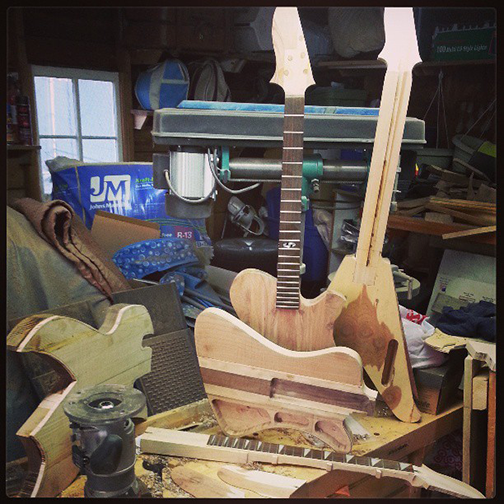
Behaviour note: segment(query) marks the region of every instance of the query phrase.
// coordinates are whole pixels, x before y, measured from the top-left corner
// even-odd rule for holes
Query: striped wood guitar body
[[[317,437],[339,452],[350,452],[352,444],[352,436],[345,426],[344,420],[352,412],[373,413],[376,394],[364,385],[361,360],[358,354],[351,349],[334,347],[314,352],[297,352],[283,348],[273,343],[227,312],[216,308],[208,308],[198,316],[195,326],[196,349],[205,390],[220,427],[226,434],[242,436],[270,428],[293,428]]]

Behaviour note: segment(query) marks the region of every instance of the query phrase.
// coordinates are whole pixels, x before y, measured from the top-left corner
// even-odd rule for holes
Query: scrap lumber
[[[172,479],[177,485],[188,493],[197,498],[245,498],[244,492],[236,488],[230,486],[223,482],[210,477],[200,472],[183,466],[172,468],[170,475]]]
[[[451,239],[464,237],[484,234],[496,232],[496,225],[492,226],[489,226],[474,228],[463,231],[452,232],[443,234],[442,237],[444,239]]]

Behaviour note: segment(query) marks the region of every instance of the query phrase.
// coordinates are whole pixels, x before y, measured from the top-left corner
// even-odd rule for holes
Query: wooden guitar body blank
[[[356,263],[356,256],[346,256],[340,265],[333,280],[336,287],[344,286],[347,302],[334,326],[336,344],[352,348],[359,353],[366,371],[384,400],[398,418],[410,422],[418,421],[420,417],[414,401],[410,383],[412,383],[408,361],[407,348],[404,341],[402,326],[390,263],[388,259],[382,258],[377,266],[376,279],[373,285],[369,285],[353,282]]]
[[[7,349],[18,352],[34,352],[44,357],[57,371],[60,377],[51,394],[46,397],[17,433],[24,445],[28,456],[29,472],[21,492],[22,496],[41,497],[55,497],[71,483],[78,473],[78,469],[72,462],[71,430],[69,421],[62,408],[62,403],[68,394],[90,386],[106,383],[133,386],[134,381],[151,370],[151,348],[142,348],[142,340],[144,336],[153,332],[152,322],[145,306],[118,304],[109,308],[104,322],[98,330],[80,321],[67,317],[44,314],[29,317],[17,324],[7,337]]]
[[[239,318],[256,331],[275,343],[287,349],[303,351],[327,348],[334,346],[333,328],[335,320],[340,314],[346,299],[337,292],[326,291],[314,299],[306,299],[300,296],[298,309],[277,308],[275,295],[277,284],[277,279],[269,274],[257,269],[245,269],[235,277],[230,290],[230,298],[233,306]]]
[[[368,389],[363,383],[361,359],[357,353],[350,349],[334,347],[314,352],[298,352],[285,349],[273,343],[225,311],[209,307],[198,316],[195,327],[196,348],[205,389],[214,412],[221,428],[226,434],[239,436],[251,434],[260,430],[279,427],[292,428],[311,434],[321,439],[336,451],[347,452],[351,450],[352,438],[343,421],[352,412],[373,412],[376,393]]]
[[[384,15],[386,43],[379,57],[385,60],[387,64],[374,143],[356,254],[345,258],[340,265],[328,289],[342,293],[346,298],[346,304],[334,326],[335,344],[352,347],[361,354],[366,372],[396,417],[405,422],[415,422],[420,420],[420,414],[413,397],[416,391],[399,312],[396,293],[388,259],[382,258],[382,252],[404,129],[412,82],[412,68],[420,59],[417,42],[412,8],[386,8]]]

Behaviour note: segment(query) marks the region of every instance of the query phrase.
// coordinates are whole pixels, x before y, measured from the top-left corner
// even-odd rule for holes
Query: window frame
[[[119,82],[119,73],[99,70],[32,65],[32,72],[34,87],[35,85],[35,77],[49,77],[71,79],[73,82],[73,94],[75,106],[75,114],[77,125],[77,135],[43,135],[38,131],[38,139],[52,138],[59,139],[75,139],[77,142],[79,160],[83,160],[83,140],[92,139],[116,140],[118,152],[117,162],[123,162],[123,140],[121,119],[122,115]],[[116,136],[102,136],[82,135],[81,115],[81,111],[78,79],[112,82],[114,86],[115,100],[116,124]],[[35,113],[37,113],[36,94],[34,91],[35,103]],[[43,165],[40,170],[44,170]]]

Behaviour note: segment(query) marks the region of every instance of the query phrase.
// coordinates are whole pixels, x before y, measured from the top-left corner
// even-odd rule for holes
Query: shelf
[[[18,156],[26,153],[35,152],[41,149],[41,146],[35,145],[23,145],[11,144],[7,144],[7,150],[8,154],[12,155],[16,155]]]
[[[456,223],[443,223],[427,221],[421,218],[398,216],[390,213],[387,225],[388,229],[392,229],[436,236],[440,236],[447,233],[458,231],[464,231],[476,227],[468,225]],[[486,234],[470,235],[460,239],[475,242],[496,245],[496,233],[490,233]]]
[[[316,68],[323,69],[346,69],[386,69],[386,64],[380,60],[340,60],[338,61],[322,61],[315,65]],[[433,61],[421,62],[415,66],[414,71],[462,66],[487,65],[494,65],[496,60],[461,60],[459,61]]]
[[[40,150],[42,146],[36,145],[25,145],[11,144],[7,144],[8,150]]]

